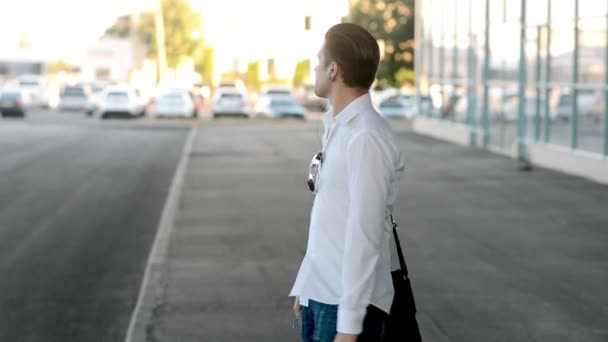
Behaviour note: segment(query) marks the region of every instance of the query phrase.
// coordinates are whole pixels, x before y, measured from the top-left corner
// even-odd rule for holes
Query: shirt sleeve
[[[367,307],[370,303],[374,287],[376,270],[380,257],[380,250],[386,237],[383,224],[386,214],[386,206],[393,166],[390,149],[388,141],[377,132],[363,132],[354,137],[347,149],[347,172],[349,195],[349,207],[346,230],[345,248],[343,257],[342,294],[339,304],[337,331],[342,333],[355,334],[361,333]]]

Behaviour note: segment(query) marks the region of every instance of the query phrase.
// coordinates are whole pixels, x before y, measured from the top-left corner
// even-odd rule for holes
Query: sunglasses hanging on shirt
[[[307,182],[309,190],[315,195],[317,190],[317,181],[319,172],[319,168],[323,160],[324,155],[323,152],[317,152],[313,157],[310,166],[309,170],[309,174]]]

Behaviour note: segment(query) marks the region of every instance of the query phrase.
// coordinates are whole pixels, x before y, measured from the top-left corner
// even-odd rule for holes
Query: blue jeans
[[[302,307],[302,342],[333,342],[337,332],[337,316],[338,306],[321,303],[310,299],[307,307]]]
[[[308,307],[302,307],[302,342],[333,342],[337,332],[337,316],[338,306],[321,303],[313,300],[309,300]],[[389,315],[374,306],[370,305],[367,309],[366,317],[363,323],[363,331],[358,338],[358,342],[380,342],[385,341],[385,330]]]

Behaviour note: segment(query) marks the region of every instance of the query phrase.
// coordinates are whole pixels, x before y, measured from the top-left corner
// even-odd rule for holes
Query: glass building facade
[[[416,85],[419,96],[419,113],[424,116],[466,125],[476,143],[488,149],[506,153],[517,151],[520,156],[526,156],[526,148],[532,144],[545,143],[588,152],[606,158],[608,151],[608,10],[608,1],[585,0],[417,0],[416,5],[417,18],[416,29]]]

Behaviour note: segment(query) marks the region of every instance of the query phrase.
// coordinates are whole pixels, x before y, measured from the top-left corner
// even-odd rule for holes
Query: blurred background
[[[346,21],[358,23],[372,32],[381,45],[382,61],[372,94],[379,111],[386,116],[410,119],[418,115],[463,124],[477,144],[501,153],[526,155],[525,146],[539,142],[604,155],[608,154],[606,111],[607,78],[607,3],[593,0],[533,1],[437,0],[405,1],[364,0],[300,1],[263,0],[254,2],[240,1],[167,0],[93,1],[58,0],[51,3],[34,0],[25,0],[18,3],[0,5],[0,89],[4,89],[6,106],[18,98],[23,110],[16,110],[14,114],[44,108],[84,112],[93,117],[121,116],[132,117],[180,116],[193,117],[241,116],[318,118],[326,107],[325,101],[315,97],[312,88],[315,57],[327,29],[335,23]]]
[[[28,0],[15,4],[4,4],[0,14],[0,22],[3,28],[0,33],[0,86],[7,91],[6,98],[22,97],[23,108],[83,111],[92,116],[106,117],[123,111],[127,116],[172,114],[218,116],[235,114],[252,118],[258,114],[274,117],[283,115],[307,117],[309,113],[317,114],[325,109],[325,102],[315,97],[312,90],[315,60],[326,29],[344,20],[363,24],[379,38],[384,54],[376,87],[380,90],[412,87],[414,83],[413,63],[414,49],[413,1],[286,1],[274,0],[225,2],[221,1],[179,0],[83,1],[63,0],[50,3],[33,0]],[[188,92],[187,105],[172,107],[170,103],[180,103],[178,94],[167,103],[167,95]],[[283,102],[276,103],[268,99],[270,88],[277,90]],[[406,113],[395,115],[410,116],[413,106],[412,100]],[[124,102],[123,109],[116,104]]]

